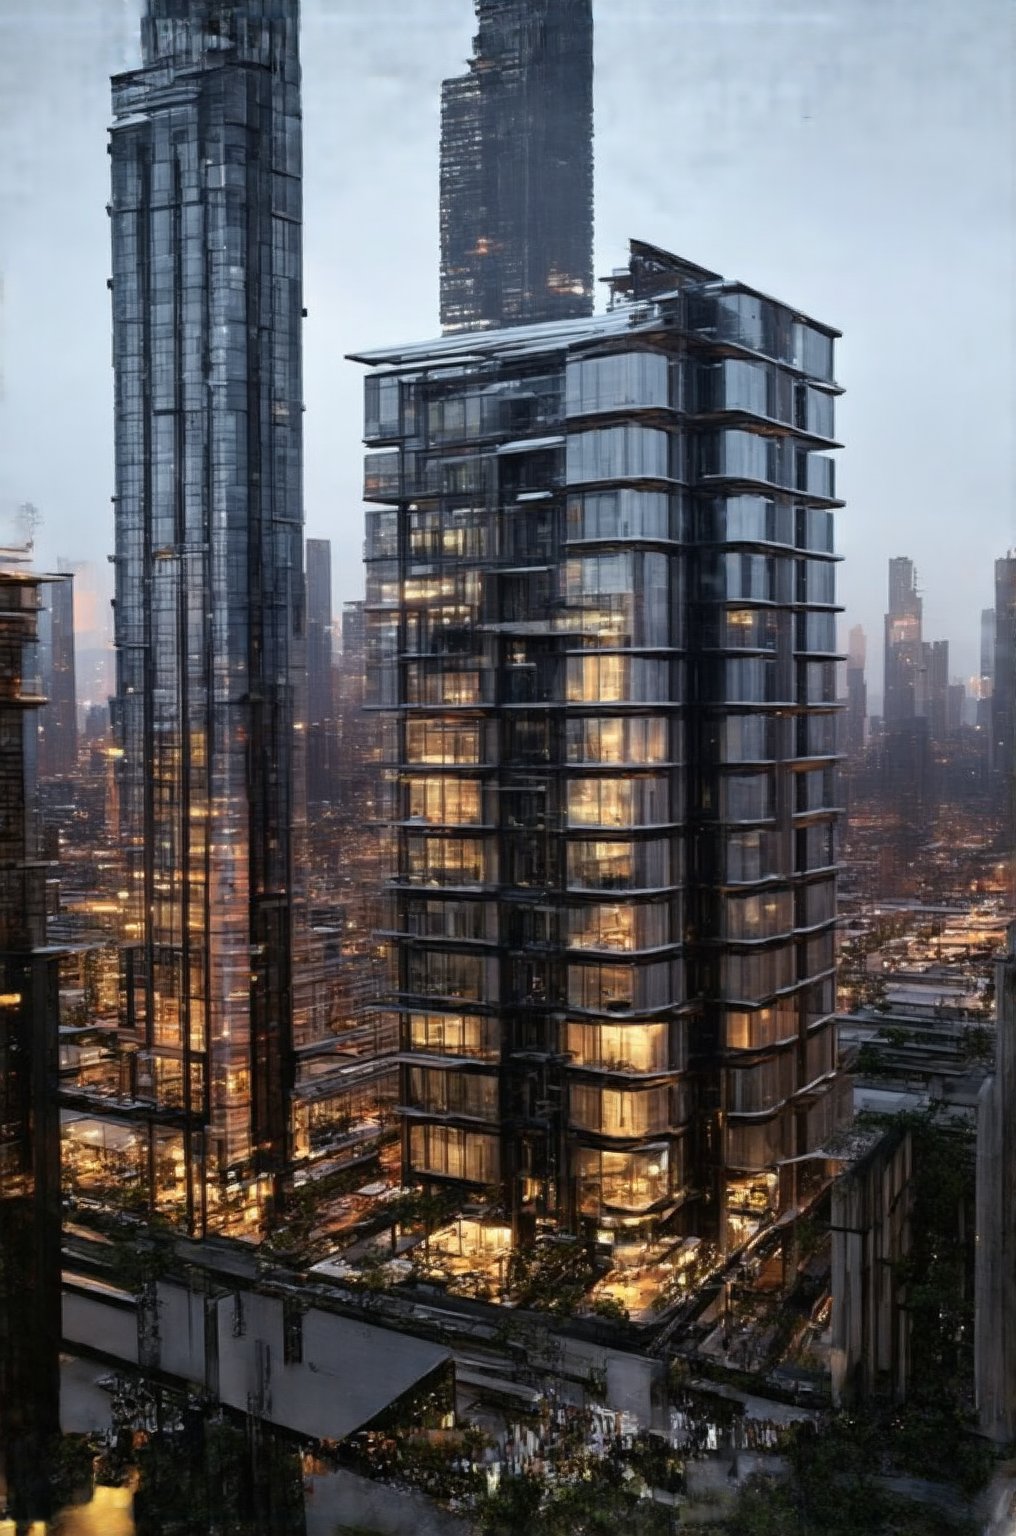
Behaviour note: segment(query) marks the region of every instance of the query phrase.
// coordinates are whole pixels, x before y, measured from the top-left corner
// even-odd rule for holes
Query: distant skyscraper
[[[441,322],[445,330],[492,328],[590,315],[593,305],[593,61],[591,0],[475,0],[478,24],[469,74],[445,81],[442,93],[441,172]]]
[[[306,545],[307,599],[307,767],[308,799],[315,804],[330,800],[334,794],[335,752],[335,713],[333,667],[332,622],[331,546],[328,540],[308,539]]]
[[[859,754],[864,750],[867,713],[867,698],[865,674],[866,660],[866,636],[863,628],[859,625],[851,627],[849,634],[846,678],[847,682],[846,750],[852,757]]]
[[[996,617],[994,608],[988,608],[981,611],[980,642],[980,664],[979,675],[976,681],[976,726],[984,732],[990,744],[992,713],[991,699],[994,683],[995,659],[995,625]]]
[[[136,1107],[121,1141],[140,1194],[193,1231],[255,1226],[287,1157],[293,1067],[292,946],[295,829],[303,820],[304,772],[293,742],[305,685],[304,587],[302,566],[301,129],[298,0],[147,0],[142,21],[142,68],[113,80],[112,179],[113,311],[116,429],[116,740],[122,752],[120,798],[130,906],[121,1039],[131,1049],[132,1100],[155,1111],[146,1123]]]
[[[980,674],[983,679],[993,679],[995,666],[995,628],[996,616],[994,608],[982,609],[981,616],[980,645]]]
[[[40,617],[40,651],[42,662],[42,689],[48,703],[40,710],[38,765],[39,778],[70,777],[75,773],[77,758],[77,710],[75,672],[74,589],[72,576],[68,572],[62,580],[47,583],[44,609]]]
[[[542,1220],[622,1244],[649,1242],[664,1229],[738,1246],[804,1193],[840,1111],[834,1009],[837,781],[836,625],[833,468],[834,332],[773,300],[637,241],[607,315],[367,354],[367,467],[367,697],[383,714],[397,858],[391,882],[403,1055],[403,1144],[407,1178],[499,1189],[521,1236]]]
[[[995,630],[993,684],[991,708],[992,728],[990,763],[994,772],[1004,778],[1011,786],[1016,780],[1016,553],[1011,552],[995,562]]]
[[[926,656],[926,709],[931,739],[936,742],[942,742],[948,733],[949,645],[947,639],[925,643],[924,648]]]
[[[883,717],[886,728],[921,715],[923,662],[922,639],[922,601],[916,586],[916,574],[913,562],[907,557],[896,557],[889,560],[889,606],[885,618],[884,684]]]
[[[41,702],[29,654],[36,641],[39,581],[2,553],[0,573],[0,894],[0,1498],[20,1520],[47,1516],[45,1449],[59,1430],[60,1254],[60,1174],[58,1086],[58,961],[46,938],[46,867],[40,860],[33,814],[35,722],[29,711]]]

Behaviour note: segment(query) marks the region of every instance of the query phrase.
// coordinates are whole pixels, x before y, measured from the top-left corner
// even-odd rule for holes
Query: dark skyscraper
[[[889,560],[889,606],[885,618],[883,719],[887,728],[923,714],[923,682],[924,660],[922,644],[922,600],[916,585],[916,573],[912,559],[896,557]]]
[[[737,1247],[802,1193],[840,1111],[834,1014],[837,778],[836,628],[833,443],[834,331],[653,247],[636,243],[609,314],[582,320],[367,354],[367,466],[367,699],[385,713],[396,854],[392,891],[402,1035],[405,1169],[411,1179],[501,1188],[519,1235],[544,1220],[620,1243],[647,1241],[663,1227]]]
[[[127,1147],[141,1189],[159,1210],[192,1229],[254,1230],[287,1156],[294,1028],[291,985],[294,837],[303,820],[304,770],[293,737],[303,706],[305,652],[302,556],[302,303],[301,126],[298,0],[147,0],[142,21],[142,68],[113,80],[112,178],[113,322],[116,429],[116,733],[129,908],[122,1036],[133,1078]]]
[[[924,643],[925,681],[925,713],[928,717],[930,738],[937,743],[943,742],[947,734],[949,671],[949,644],[947,639]]]
[[[859,625],[852,627],[849,634],[846,676],[847,685],[846,750],[853,757],[864,751],[867,714],[867,695],[865,675],[866,661],[866,636],[863,628]]]
[[[77,721],[73,577],[68,573],[60,580],[49,583],[44,610],[40,615],[40,650],[42,662],[42,687],[47,701],[40,713],[39,730],[38,770],[40,778],[69,777],[75,773],[77,757]]]
[[[1016,553],[1010,553],[995,561],[995,632],[993,662],[994,679],[991,703],[992,734],[990,760],[993,771],[1006,779],[1010,786],[1016,781]]]
[[[478,27],[469,74],[445,81],[442,94],[441,173],[441,324],[448,331],[491,328],[585,316],[592,313],[593,175],[593,57],[591,0],[476,0]]]
[[[32,809],[35,723],[29,711],[42,703],[31,657],[37,636],[39,581],[3,552],[0,573],[0,902],[0,1507],[7,1501],[18,1518],[40,1517],[47,1512],[43,1447],[58,1430],[60,1311],[60,1187],[58,1083],[58,956],[46,943],[46,866],[40,859]]]
[[[984,730],[990,744],[992,709],[991,700],[994,682],[995,658],[995,608],[981,610],[980,643],[980,663],[977,687],[976,720],[977,727]]]
[[[334,695],[331,563],[331,545],[329,540],[308,539],[306,545],[307,604],[307,777],[309,802],[316,804],[330,800],[334,793],[336,719]]]

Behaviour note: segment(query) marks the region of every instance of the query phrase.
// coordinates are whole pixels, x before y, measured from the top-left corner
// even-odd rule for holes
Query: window
[[[790,1051],[770,1059],[727,1072],[727,1107],[730,1114],[764,1112],[789,1099],[797,1089],[796,1052]]]
[[[615,701],[648,702],[676,702],[677,695],[670,685],[670,662],[660,659],[591,652],[567,657],[566,702],[601,703]]]
[[[494,1135],[448,1125],[412,1124],[410,1128],[410,1161],[413,1172],[451,1177],[475,1184],[487,1185],[496,1183],[500,1174],[499,1143]]]
[[[682,1069],[685,1064],[686,1050],[682,1050],[680,1059],[671,1060],[668,1045],[669,1026],[665,1023],[604,1024],[569,1021],[566,1032],[567,1048],[573,1058],[574,1065],[617,1071],[651,1073]],[[679,1038],[683,1047],[685,1038],[683,1031]]]
[[[670,438],[664,430],[626,424],[619,426],[572,434],[568,436],[566,478],[569,485],[600,481],[612,481],[637,478],[666,479],[670,477]]]
[[[570,1088],[570,1123],[577,1128],[610,1137],[632,1137],[659,1134],[667,1129],[669,1124],[669,1088],[625,1089],[575,1083]]]
[[[803,603],[831,605],[835,603],[835,563],[825,560],[798,560],[797,565],[797,601]]]
[[[496,1019],[480,1015],[411,1013],[408,1022],[408,1042],[410,1051],[427,1054],[468,1057],[485,1060],[496,1059],[500,1053],[500,1029]]]
[[[444,825],[465,825],[478,823],[481,819],[481,786],[478,780],[454,777],[429,776],[424,778],[412,777],[408,782],[408,800],[407,813],[409,818]]]
[[[487,961],[483,956],[438,950],[412,949],[407,954],[407,988],[410,993],[485,1001],[496,1001],[496,963]]]
[[[498,1080],[496,1076],[480,1074],[460,1069],[448,1070],[412,1067],[409,1073],[409,1101],[412,1106],[431,1113],[456,1115],[493,1121],[498,1115]]]
[[[672,863],[670,840],[624,841],[570,841],[567,852],[568,882],[577,889],[598,889],[609,890],[662,888],[671,885]],[[679,877],[679,870],[674,868],[675,878]]]
[[[770,772],[760,772],[752,774],[725,774],[720,780],[720,815],[723,820],[733,822],[771,819],[773,814],[774,792],[774,782]]]
[[[722,722],[721,733],[720,760],[726,763],[734,763],[772,760],[775,756],[774,742],[775,730],[774,717],[760,714],[730,715]]]
[[[747,896],[729,896],[724,899],[724,937],[734,940],[759,940],[789,933],[793,927],[794,909],[794,897],[792,891],[767,891]]]
[[[773,949],[746,952],[728,951],[723,954],[721,962],[721,985],[724,995],[733,1001],[760,1002],[777,991],[791,987],[796,983],[797,973],[793,945],[782,945]]]
[[[675,1164],[673,1186],[671,1182],[671,1148],[665,1145],[628,1152],[603,1150],[579,1147],[576,1154],[581,1209],[584,1215],[596,1216],[609,1211],[638,1212],[647,1211],[680,1187],[679,1169]],[[674,1147],[675,1160],[679,1149]]]
[[[653,539],[666,540],[679,535],[671,532],[671,497],[663,492],[622,489],[609,491],[589,492],[582,496],[569,496],[567,518],[568,538],[572,540],[621,539]]]
[[[725,1036],[727,1048],[733,1050],[756,1050],[796,1038],[798,1031],[798,1015],[796,1002],[786,1001],[752,1011],[728,1010],[726,1016]]]
[[[481,760],[481,727],[476,723],[434,720],[419,721],[411,720],[406,724],[406,761],[411,764],[478,764]]]
[[[658,1009],[667,1006],[676,1006],[684,1001],[683,963],[679,961],[661,961],[644,965],[599,964],[569,965],[567,976],[568,1006],[592,1012],[617,1013]]]
[[[771,1167],[787,1154],[786,1146],[789,1121],[783,1114],[761,1124],[729,1123],[727,1133],[727,1162],[730,1167],[759,1171]]]
[[[405,836],[405,856],[402,869],[408,883],[439,886],[476,885],[484,883],[488,878],[488,853],[486,843],[481,839]]]
[[[566,721],[568,761],[613,764],[643,764],[665,762],[668,758],[668,730],[680,733],[680,724],[660,717],[640,718],[612,717],[571,717]],[[679,761],[681,753],[675,751],[675,756]]]
[[[566,376],[566,411],[569,416],[637,407],[666,408],[669,403],[669,359],[663,354],[633,351],[603,357],[568,361]]]

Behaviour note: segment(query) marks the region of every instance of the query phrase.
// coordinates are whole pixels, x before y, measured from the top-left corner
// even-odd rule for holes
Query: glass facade
[[[654,1231],[661,1223],[731,1244],[792,1196],[793,1174],[776,1178],[776,1162],[813,1150],[838,1113],[832,987],[837,799],[834,678],[835,588],[831,475],[812,466],[833,443],[832,333],[653,248],[633,247],[632,274],[609,313],[584,329],[543,325],[512,346],[510,332],[366,356],[368,556],[366,618],[374,707],[384,711],[391,745],[397,995],[402,1021],[405,1177],[499,1187],[518,1231],[535,1222]],[[514,418],[493,408],[504,402],[540,402]]]
[[[116,436],[115,556],[116,742],[119,749],[119,796],[129,907],[120,1032],[139,1118],[157,1112],[138,1133],[152,1202],[199,1232],[253,1225],[289,1154],[293,1042],[294,842],[303,821],[302,721],[305,632],[302,544],[301,147],[298,0],[148,0],[142,24],[143,68],[113,80],[111,227]]]
[[[478,27],[469,74],[445,81],[442,89],[440,170],[441,324],[448,331],[489,328],[590,315],[593,303],[592,0],[475,0]],[[457,432],[468,417],[478,422],[485,407],[477,397],[445,403],[437,392],[428,404],[433,435]]]

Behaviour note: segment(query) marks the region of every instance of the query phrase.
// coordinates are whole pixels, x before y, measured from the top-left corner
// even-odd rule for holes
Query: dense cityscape
[[[363,383],[363,599],[333,603],[333,544],[304,534],[303,158],[299,0],[143,0],[139,67],[113,76],[109,163],[113,490],[108,549],[46,569],[37,556],[38,511],[21,505],[0,556],[0,1533],[358,1536],[717,1532],[749,1536],[1016,1532],[1016,1422],[1014,762],[1016,751],[1016,552],[979,574],[988,607],[951,610],[950,638],[926,638],[918,546],[888,558],[880,648],[838,599],[837,326],[626,230],[609,231],[620,261],[596,287],[593,259],[593,0],[476,0],[473,57],[440,91],[440,336],[349,352]],[[974,638],[980,670],[961,678],[949,659]]]

